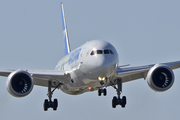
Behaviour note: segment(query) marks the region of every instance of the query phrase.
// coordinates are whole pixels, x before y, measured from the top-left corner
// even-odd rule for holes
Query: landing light
[[[66,76],[68,73],[66,70],[65,72]]]
[[[100,81],[104,81],[105,79],[105,77],[98,77],[99,82]]]

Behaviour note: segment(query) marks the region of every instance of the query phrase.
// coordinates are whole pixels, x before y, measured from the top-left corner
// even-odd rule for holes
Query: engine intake
[[[156,91],[158,92],[162,92],[168,90],[173,85],[174,81],[174,74],[172,70],[167,66],[163,64],[156,64],[156,65],[152,67],[149,71],[147,75],[147,80],[148,84],[150,87],[151,88]]]
[[[8,76],[6,85],[8,92],[12,95],[16,97],[23,97],[29,94],[33,88],[34,84],[33,85],[33,80],[31,76],[27,71],[22,70],[18,70],[13,72]]]

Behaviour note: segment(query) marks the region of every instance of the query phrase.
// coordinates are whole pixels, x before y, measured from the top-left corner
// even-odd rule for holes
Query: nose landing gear
[[[106,88],[102,89],[100,88],[98,91],[98,96],[102,96],[101,95],[102,92],[105,97],[107,95],[107,91]]]
[[[101,95],[102,92],[105,97],[107,95],[107,91],[106,88],[103,88],[104,82],[102,81],[100,81],[101,87],[98,91],[98,96],[102,96]]]

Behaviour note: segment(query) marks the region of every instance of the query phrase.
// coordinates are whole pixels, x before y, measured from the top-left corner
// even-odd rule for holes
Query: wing
[[[115,76],[116,78],[119,77],[122,79],[122,82],[126,82],[142,78],[146,79],[147,74],[150,69],[151,68],[156,64],[152,64],[150,65],[141,66],[135,67],[128,67],[120,68],[120,66],[117,70],[117,75]],[[171,69],[175,69],[180,68],[180,61],[175,61],[177,62],[173,62],[161,63],[164,64],[171,68]]]
[[[52,87],[54,87],[58,85],[60,83],[66,84],[70,79],[70,74],[68,73],[65,72],[67,71],[57,70],[25,70],[30,73],[33,78],[34,82],[34,85],[36,85],[48,87],[48,81],[51,80],[52,82]],[[16,70],[10,69],[0,69],[0,76],[8,77],[10,73],[11,73]]]

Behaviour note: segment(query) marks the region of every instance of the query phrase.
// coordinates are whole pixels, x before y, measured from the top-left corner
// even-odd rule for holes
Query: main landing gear
[[[126,96],[123,96],[121,100],[120,95],[122,91],[122,80],[120,79],[115,80],[118,82],[116,82],[117,84],[117,88],[116,85],[115,86],[112,82],[111,85],[115,90],[116,88],[117,94],[117,96],[114,96],[112,100],[112,107],[115,108],[116,108],[117,105],[121,105],[122,108],[126,108],[125,107],[127,101],[126,100]],[[107,95],[107,91],[106,88],[103,87],[104,83],[105,82],[101,80],[100,82],[101,86],[102,87],[98,90],[98,94],[100,97],[102,92],[105,97]]]
[[[44,102],[44,111],[47,111],[49,107],[50,108],[53,108],[54,111],[57,110],[58,104],[58,100],[56,99],[55,98],[53,102],[51,99],[52,99],[52,95],[56,88],[57,89],[61,84],[60,82],[53,90],[52,92],[51,90],[51,84],[52,84],[50,80],[48,83],[48,95],[47,93],[49,100],[48,102],[48,99],[45,99]]]
[[[123,109],[124,107],[125,109],[126,102],[126,98],[124,95],[121,100],[120,95],[122,91],[122,80],[121,79],[117,79],[117,84],[118,88],[117,89],[114,85],[113,87],[116,89],[117,93],[117,97],[115,96],[113,97],[112,102],[112,107],[115,108],[116,108],[117,105],[121,105]]]

